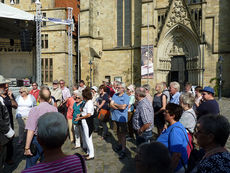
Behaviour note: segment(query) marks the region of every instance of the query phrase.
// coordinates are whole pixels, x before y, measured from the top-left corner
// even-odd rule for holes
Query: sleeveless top
[[[162,98],[164,94],[162,94],[159,96],[158,97],[156,93],[154,96],[153,103],[154,112],[156,112],[162,108]]]

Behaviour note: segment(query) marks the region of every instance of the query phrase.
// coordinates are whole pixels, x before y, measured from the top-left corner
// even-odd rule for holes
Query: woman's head
[[[187,108],[191,109],[193,107],[195,100],[194,95],[193,97],[192,93],[186,92],[187,93],[182,93],[180,96],[180,105],[181,105],[183,109]]]
[[[157,83],[155,89],[157,93],[162,93],[164,89],[163,83]]]
[[[20,92],[21,97],[22,96],[25,96],[29,94],[29,90],[25,87],[21,87],[19,92]]]
[[[158,142],[155,142],[151,143],[145,143],[139,146],[136,157],[135,156],[136,168],[136,172],[139,173],[146,172],[157,173],[161,172],[162,173],[168,173],[172,172],[170,165],[171,165],[171,158],[168,149],[162,144]]]
[[[106,92],[107,88],[105,85],[101,85],[99,88],[100,95],[101,94],[103,93]]]
[[[131,86],[130,84],[127,88],[127,94],[130,95],[134,94],[135,92],[135,86],[131,84]]]
[[[166,105],[166,109],[164,114],[165,118],[165,120],[169,122],[170,119],[173,119],[175,121],[179,121],[183,112],[183,110],[181,106],[173,103],[169,103]]]
[[[78,102],[82,101],[82,96],[81,92],[80,92],[77,90],[76,89],[73,93],[73,94],[74,101],[75,99],[77,103]]]
[[[197,139],[197,141],[199,146],[204,148],[212,144],[220,145],[220,146],[224,147],[228,139],[230,132],[230,125],[228,119],[223,116],[219,115],[203,115],[198,121],[195,130],[195,136]]]
[[[87,101],[92,99],[92,95],[91,90],[89,87],[86,87],[82,92],[83,99]]]
[[[68,128],[67,123],[64,117],[61,113],[55,112],[50,112],[41,116],[38,120],[38,140],[41,145],[45,148],[50,149],[60,148],[64,143],[67,137],[68,133]]]

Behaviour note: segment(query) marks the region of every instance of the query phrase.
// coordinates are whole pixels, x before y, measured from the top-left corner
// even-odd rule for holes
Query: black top
[[[210,114],[218,115],[220,111],[219,109],[219,105],[216,100],[207,100],[209,101],[202,102],[198,108],[197,109],[198,120],[201,116],[205,115]]]
[[[106,92],[103,96],[101,94],[98,100],[99,104],[101,104],[103,100],[105,100],[105,104],[103,105],[101,109],[104,109],[109,110],[109,96]]]
[[[14,129],[13,118],[12,108],[12,104],[9,96],[7,94],[5,98],[2,97],[4,101],[4,103],[7,108],[9,114],[11,126],[13,130]],[[12,96],[15,101],[15,98],[13,94],[12,95]]]

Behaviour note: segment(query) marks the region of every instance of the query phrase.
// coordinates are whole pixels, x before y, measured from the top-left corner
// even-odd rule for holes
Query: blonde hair
[[[29,91],[27,87],[21,87],[20,90],[21,91],[27,93],[25,94],[29,94]]]
[[[156,83],[156,87],[159,86],[159,91],[156,92],[161,93],[162,93],[164,89],[163,83]]]

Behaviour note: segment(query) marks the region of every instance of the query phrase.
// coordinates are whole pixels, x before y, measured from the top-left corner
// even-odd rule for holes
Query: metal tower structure
[[[38,0],[38,2],[36,2],[36,15],[35,19],[36,23],[36,81],[39,86],[41,86],[41,25],[42,19],[41,8],[41,4]]]
[[[41,85],[41,25],[42,21],[51,22],[55,24],[56,25],[67,25],[68,27],[68,33],[67,31],[68,39],[68,75],[69,87],[72,87],[73,81],[73,67],[72,48],[72,33],[74,30],[74,23],[72,18],[72,14],[73,8],[69,7],[67,8],[68,12],[68,19],[66,20],[59,19],[53,18],[44,18],[42,17],[41,8],[41,3],[38,1],[40,0],[36,0],[36,15],[35,19],[36,23],[36,81],[40,87]]]
[[[69,88],[73,88],[72,87],[73,81],[72,83],[73,75],[73,65],[72,50],[72,37],[73,25],[72,12],[73,8],[68,7],[68,21],[70,24],[68,26],[68,66],[69,64],[68,71],[69,87]]]

